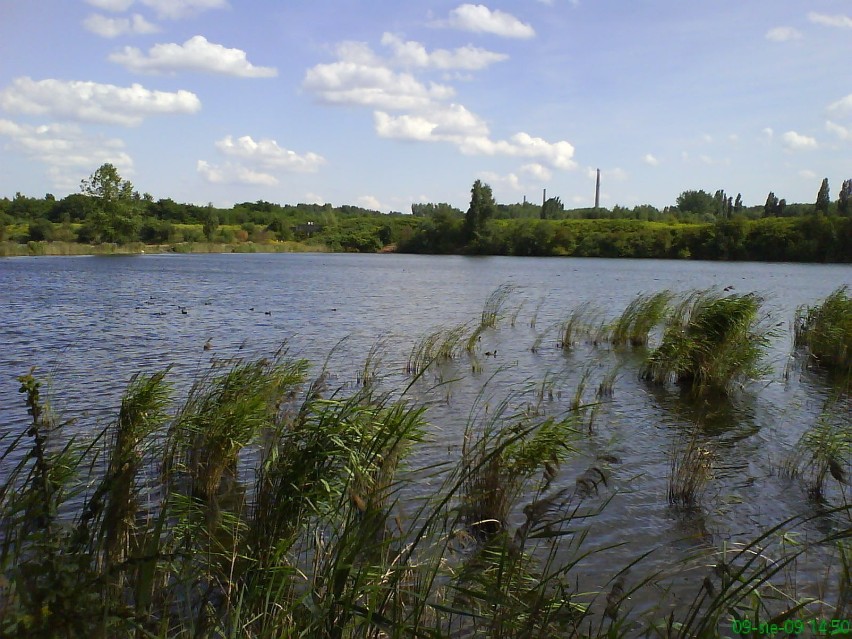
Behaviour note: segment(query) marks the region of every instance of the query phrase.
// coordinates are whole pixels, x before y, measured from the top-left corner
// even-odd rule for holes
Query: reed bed
[[[758,532],[753,540],[688,559],[664,573],[643,570],[647,549],[623,566],[600,560],[604,574],[597,589],[581,588],[578,577],[589,557],[611,550],[594,537],[594,522],[621,488],[617,458],[602,454],[584,463],[577,453],[586,440],[584,395],[592,374],[587,366],[573,396],[561,401],[554,376],[496,399],[482,392],[468,415],[460,458],[415,465],[413,453],[430,436],[429,397],[412,400],[407,387],[381,390],[381,340],[370,351],[354,386],[330,389],[325,369],[312,379],[309,361],[291,358],[284,349],[266,358],[218,361],[180,398],[169,384],[170,370],[131,379],[114,420],[89,441],[67,435],[64,424],[48,410],[34,373],[19,378],[30,420],[22,432],[5,437],[0,453],[5,479],[0,488],[0,637],[250,638],[309,637],[344,639],[479,637],[507,638],[729,637],[732,623],[838,618],[848,614],[850,531],[841,527],[797,545],[778,546],[777,536],[817,517],[851,517],[849,503]],[[662,353],[681,357],[665,376],[685,384],[702,375],[688,367],[717,366],[728,376],[738,376],[751,368],[709,361],[709,349],[724,353],[753,331],[756,299],[697,292],[665,313]],[[433,331],[418,341],[408,360],[409,374],[420,376],[430,363],[463,357],[471,334],[496,327],[510,293],[503,287],[490,296],[479,322]],[[697,511],[712,473],[711,456],[692,438],[673,453],[668,498],[680,510]],[[813,462],[816,476],[848,478],[848,420],[822,422],[800,445],[825,457]],[[839,598],[832,603],[800,595],[793,584],[783,582],[784,571],[828,544],[836,560],[828,573]],[[638,346],[661,314],[662,297],[646,296],[624,317],[623,343]],[[698,573],[693,599],[684,607],[671,606],[666,578]],[[660,605],[635,612],[630,597],[648,587]],[[606,373],[597,389],[599,398],[610,397],[618,368]],[[577,313],[568,342],[581,335],[589,316]],[[704,376],[701,388],[725,384]]]

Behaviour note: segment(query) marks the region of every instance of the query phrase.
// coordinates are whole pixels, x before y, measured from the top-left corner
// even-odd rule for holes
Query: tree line
[[[674,205],[660,209],[653,206],[566,209],[559,197],[552,197],[537,205],[530,202],[497,204],[489,184],[475,180],[467,212],[446,203],[416,203],[411,206],[412,215],[386,214],[360,207],[305,203],[285,205],[262,201],[238,203],[229,208],[178,203],[168,198],[156,200],[148,193],[141,194],[110,164],[104,164],[81,183],[80,192],[58,199],[49,193],[39,199],[22,195],[0,199],[0,241],[22,242],[136,243],[172,245],[200,242],[234,244],[245,243],[298,242],[335,251],[374,252],[390,246],[404,252],[518,255],[574,255],[578,256],[817,261],[851,261],[852,180],[843,181],[837,200],[832,200],[828,180],[824,179],[813,203],[789,203],[770,192],[763,206],[744,206],[741,194],[733,196],[720,189],[711,194],[703,190],[682,191]]]

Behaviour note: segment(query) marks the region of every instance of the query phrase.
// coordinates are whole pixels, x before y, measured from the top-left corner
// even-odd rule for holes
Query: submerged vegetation
[[[758,372],[766,333],[760,318],[760,296],[708,292],[639,294],[610,324],[597,311],[575,310],[560,327],[558,356],[572,366],[583,339],[597,353],[609,347],[619,365],[599,373],[591,364],[583,368],[574,391],[561,401],[562,379],[553,375],[493,395],[488,379],[471,407],[449,406],[456,414],[469,414],[459,429],[459,446],[435,458],[430,414],[439,397],[469,361],[477,378],[479,357],[503,318],[515,316],[511,286],[493,292],[476,321],[433,331],[414,344],[401,381],[384,390],[380,341],[370,350],[352,385],[329,387],[328,362],[318,371],[283,349],[265,358],[219,359],[182,394],[168,369],[131,379],[114,420],[92,438],[83,438],[51,412],[32,371],[19,379],[29,417],[20,432],[6,434],[0,456],[0,635],[7,637],[281,637],[376,638],[723,637],[749,624],[817,621],[849,615],[851,514],[846,495],[852,461],[848,402],[839,398],[800,439],[786,468],[792,477],[801,477],[818,510],[752,530],[749,540],[699,544],[667,569],[647,569],[644,563],[659,549],[639,548],[625,560],[625,542],[601,541],[597,521],[610,528],[607,511],[635,479],[597,433],[619,378],[650,376],[649,391],[668,393],[658,383],[675,382],[699,394],[720,390],[717,401],[728,402],[740,383]],[[671,449],[661,502],[676,517],[703,521],[718,459],[696,418]],[[814,563],[823,577],[819,597],[797,580],[797,567]],[[597,388],[595,405],[585,404],[586,388]],[[587,579],[589,561],[597,558],[594,580]]]

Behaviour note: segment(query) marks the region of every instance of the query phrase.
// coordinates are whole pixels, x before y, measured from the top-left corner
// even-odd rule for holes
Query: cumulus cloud
[[[293,151],[283,148],[273,139],[261,139],[257,141],[247,135],[235,139],[229,135],[215,143],[216,148],[224,155],[241,159],[267,169],[273,169],[290,172],[315,172],[325,161],[324,157],[312,152],[300,155]]]
[[[498,10],[492,10],[482,4],[462,4],[450,12],[449,17],[444,24],[452,28],[477,33],[488,33],[505,37],[525,39],[535,37],[535,32],[532,26],[522,22],[511,14]]]
[[[827,15],[814,12],[809,12],[808,17],[809,21],[813,23],[831,27],[852,29],[852,17],[844,15]]]
[[[449,99],[454,93],[453,89],[446,85],[431,83],[427,86],[408,73],[397,73],[386,67],[371,65],[348,59],[343,59],[333,63],[316,65],[307,71],[303,86],[323,102],[334,104],[362,105],[387,110],[405,110],[429,107],[434,101]]]
[[[84,27],[91,32],[106,38],[114,38],[123,35],[142,35],[155,33],[160,30],[158,26],[148,21],[142,16],[138,14],[134,14],[129,18],[112,18],[99,14],[92,14],[86,18],[83,22]]]
[[[78,185],[80,176],[93,168],[108,162],[125,172],[132,170],[133,161],[124,149],[124,143],[120,139],[86,135],[78,125],[52,124],[36,126],[20,124],[0,118],[0,136],[7,138],[6,148],[21,153],[46,165],[49,178],[55,187],[72,190]]]
[[[227,48],[222,45],[209,42],[205,37],[198,35],[191,38],[181,45],[175,43],[155,44],[145,56],[138,48],[128,47],[109,56],[110,61],[120,64],[129,70],[140,73],[173,73],[177,71],[197,71],[252,78],[274,77],[278,74],[276,68],[255,66],[248,61],[246,51],[234,48]]]
[[[65,81],[53,79],[35,81],[28,77],[22,77],[14,80],[10,86],[0,91],[0,106],[8,111],[33,115],[48,115],[53,117],[127,126],[139,125],[147,116],[173,114],[192,114],[200,111],[201,103],[196,94],[183,90],[172,92],[153,91],[133,83],[129,88],[86,81]]]
[[[826,121],[825,129],[840,139],[845,141],[852,140],[852,129],[830,121]]]
[[[274,186],[278,184],[278,180],[275,176],[248,168],[238,164],[227,163],[220,166],[211,164],[200,159],[197,163],[197,171],[203,179],[212,184],[239,184],[261,186]]]
[[[796,151],[801,150],[813,149],[817,147],[817,141],[812,137],[800,134],[794,131],[789,131],[783,134],[782,139],[784,144],[788,149]]]
[[[390,33],[383,33],[381,44],[390,47],[394,55],[394,62],[403,66],[449,70],[455,69],[470,70],[480,70],[492,64],[507,59],[508,55],[490,51],[469,45],[451,50],[437,49],[429,53],[423,44],[415,41],[405,41]]]
[[[801,39],[802,35],[799,31],[792,27],[784,26],[771,28],[765,35],[765,39],[776,42],[784,42]]]
[[[456,108],[455,114],[465,116],[456,118],[454,131],[450,126],[442,128],[434,116],[438,111],[430,115],[410,115],[392,116],[384,112],[379,111],[374,114],[376,130],[381,137],[429,142],[449,142],[455,144],[461,152],[467,155],[477,155],[522,157],[541,160],[558,169],[571,169],[576,166],[573,160],[574,147],[566,141],[552,143],[538,137],[534,137],[524,132],[517,133],[508,140],[493,140],[489,137],[484,123],[460,105],[449,105]]]
[[[653,155],[649,153],[643,157],[643,162],[648,165],[655,167],[659,165],[659,160]]]
[[[477,116],[460,104],[434,104],[419,115],[408,114],[394,117],[382,111],[373,112],[376,131],[381,137],[425,141],[456,141],[468,136],[484,136],[488,134],[487,125]]]
[[[503,155],[513,157],[523,157],[539,159],[546,162],[555,168],[566,170],[575,168],[577,164],[573,161],[574,147],[568,141],[549,142],[539,137],[534,137],[524,132],[520,132],[511,136],[509,140],[499,140],[495,141],[485,136],[473,136],[463,139],[459,145],[461,152],[470,155]]]

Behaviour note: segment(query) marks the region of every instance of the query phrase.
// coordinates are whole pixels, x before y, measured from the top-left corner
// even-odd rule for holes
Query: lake
[[[317,369],[328,356],[329,385],[352,389],[372,347],[378,344],[384,387],[402,388],[411,380],[404,367],[414,344],[430,330],[478,320],[487,297],[500,285],[512,285],[506,315],[495,329],[484,332],[476,358],[465,356],[427,372],[409,393],[429,404],[429,440],[414,453],[412,464],[438,463],[458,455],[471,407],[482,392],[481,408],[514,393],[519,406],[531,397],[521,392],[544,382],[552,392],[547,413],[565,412],[582,384],[581,401],[597,405],[588,434],[578,441],[575,461],[560,468],[557,485],[572,486],[582,471],[602,456],[613,459],[608,483],[595,498],[609,503],[590,525],[594,547],[624,544],[586,561],[582,574],[590,588],[601,588],[598,566],[624,565],[653,547],[647,570],[660,569],[699,550],[738,543],[795,514],[820,512],[801,482],[780,472],[801,434],[818,420],[832,391],[818,371],[807,370],[791,358],[793,316],[798,305],[815,303],[843,284],[852,286],[852,266],[681,261],[328,254],[220,254],[0,259],[0,418],[1,432],[20,432],[29,418],[15,378],[33,367],[46,384],[53,408],[63,417],[75,418],[71,432],[90,433],[116,414],[121,393],[132,374],[173,365],[172,377],[183,389],[216,358],[270,353],[286,341],[292,354],[310,359]],[[601,322],[615,319],[636,295],[668,289],[679,292],[708,287],[761,294],[773,336],[766,356],[771,372],[725,401],[707,404],[685,401],[676,390],[650,386],[638,378],[638,356],[581,340],[570,352],[559,348],[556,325],[581,306]],[[697,424],[702,445],[713,453],[713,475],[700,509],[686,513],[671,507],[666,499],[671,452]],[[816,595],[826,568],[817,560],[800,568],[802,593]],[[803,539],[848,524],[828,516],[800,529]],[[612,397],[596,398],[595,389],[614,370]],[[457,379],[433,392],[434,381]],[[844,499],[837,487],[828,497]],[[672,576],[675,586],[687,576]]]

